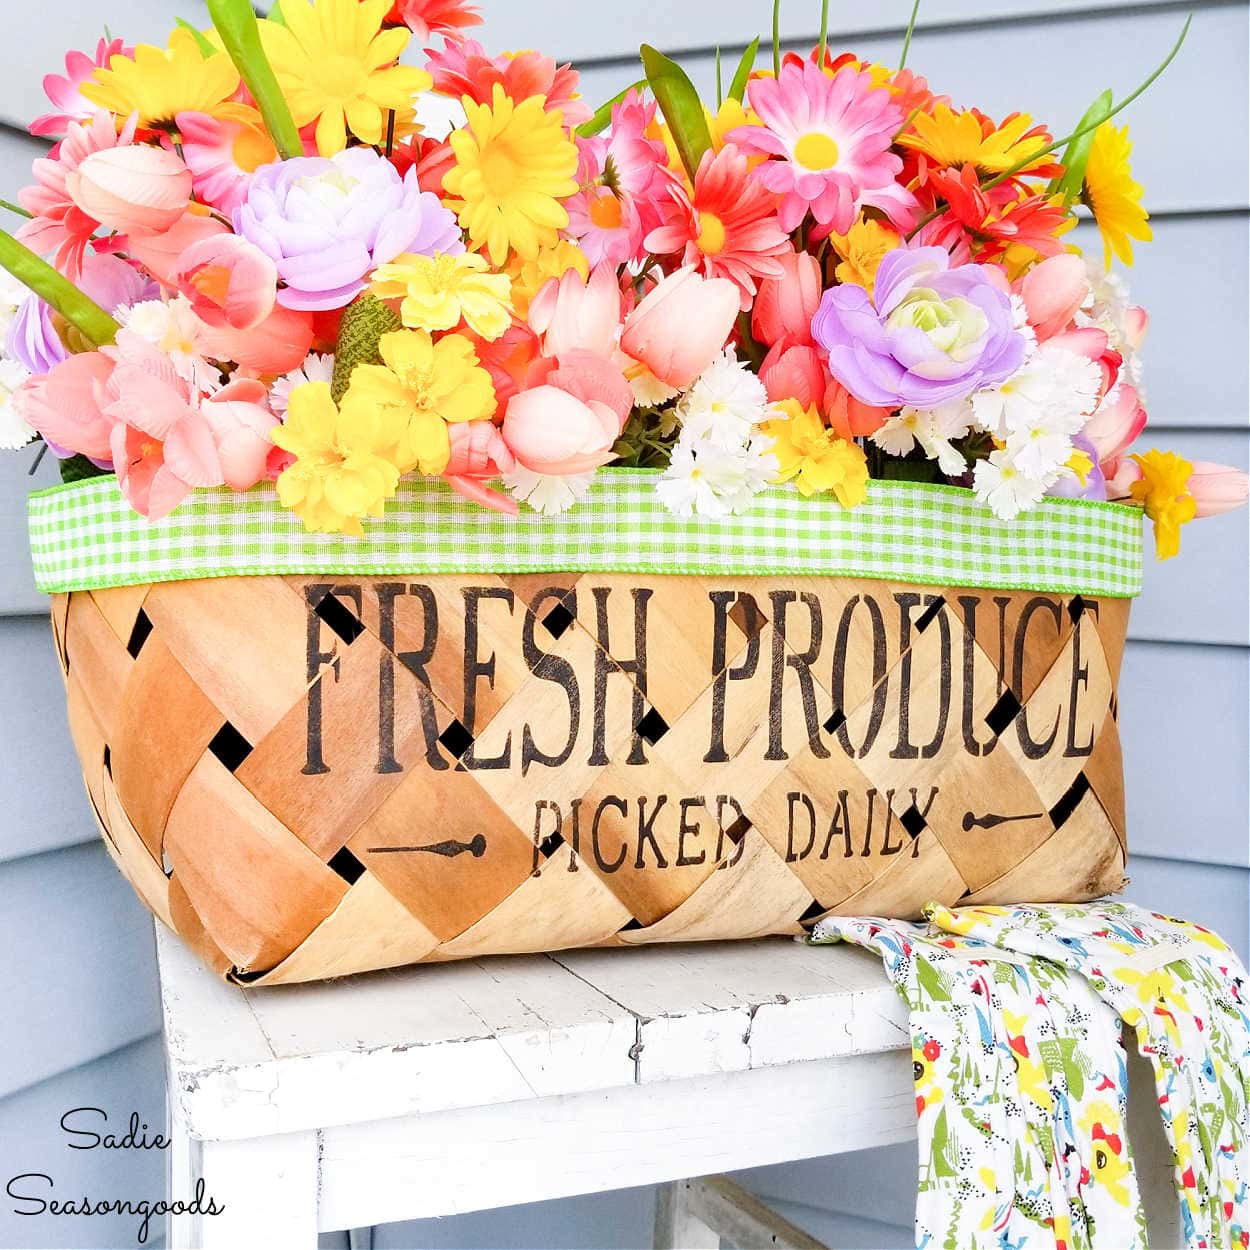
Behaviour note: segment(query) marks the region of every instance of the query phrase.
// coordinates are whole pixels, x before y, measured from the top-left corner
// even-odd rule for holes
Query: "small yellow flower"
[[[805,496],[831,491],[844,508],[854,507],[863,502],[867,491],[868,473],[864,451],[856,444],[842,439],[825,426],[815,407],[804,408],[797,400],[789,399],[772,406],[778,417],[763,424],[763,432],[774,439],[773,453],[779,462],[778,482],[794,480],[799,491]]]
[[[475,254],[426,256],[404,253],[394,261],[379,267],[372,279],[372,292],[382,299],[402,299],[400,313],[404,326],[432,333],[454,329],[463,321],[486,341],[494,341],[503,335],[512,323],[510,295],[512,280],[505,274],[493,273],[484,257]]]
[[[1127,127],[1118,128],[1108,121],[1099,126],[1094,134],[1084,179],[1083,199],[1093,213],[1104,242],[1106,267],[1110,269],[1113,252],[1126,266],[1133,263],[1132,238],[1148,242],[1152,237],[1147,211],[1141,206],[1143,187],[1132,179],[1129,161],[1133,147]]]
[[[239,88],[240,76],[225,51],[204,57],[193,34],[182,27],[172,33],[166,48],[138,44],[132,56],[112,55],[107,68],[97,68],[81,89],[84,98],[124,119],[137,111],[140,127],[173,128],[176,114],[185,111],[218,115],[222,106]]]
[[[436,341],[425,331],[403,330],[383,335],[378,346],[384,365],[360,364],[353,371],[344,405],[360,405],[394,414],[396,436],[390,455],[403,473],[417,467],[422,473],[436,475],[445,469],[451,455],[447,424],[493,418],[497,406],[494,385],[489,373],[481,367],[471,342],[460,334],[448,335]]]
[[[560,240],[555,246],[541,249],[537,257],[526,260],[514,255],[506,269],[512,280],[512,300],[516,313],[523,318],[528,316],[530,304],[547,282],[561,277],[570,270],[576,270],[584,282],[589,281],[590,267],[588,259],[579,246],[569,240]]]
[[[1036,151],[1038,156],[1020,171],[1021,176],[1054,160],[1052,156],[1040,154],[1050,143],[1049,134],[1030,134],[1034,124],[1029,114],[1019,114],[997,125],[971,111],[956,111],[946,104],[937,104],[931,112],[918,112],[912,117],[910,129],[897,140],[900,145],[920,152],[940,167],[960,167],[971,163],[984,173],[1001,173]]]
[[[1073,452],[1065,467],[1073,473],[1083,488],[1088,484],[1089,477],[1093,470],[1093,461],[1091,455],[1077,447]]]
[[[899,245],[900,237],[897,232],[878,221],[865,218],[861,216],[851,227],[846,235],[830,234],[830,242],[842,261],[834,271],[839,282],[855,284],[864,287],[871,296],[874,287],[876,271],[885,255]]]
[[[266,20],[261,23],[262,42],[296,123],[300,128],[317,119],[316,139],[319,152],[326,157],[345,149],[348,131],[370,146],[382,142],[386,114],[390,109],[407,116],[413,96],[431,87],[433,78],[424,70],[395,64],[411,37],[406,28],[381,29],[393,0],[284,0],[282,9],[285,25]]]
[[[1196,501],[1187,488],[1194,466],[1174,453],[1152,449],[1145,454],[1131,456],[1142,470],[1142,479],[1130,485],[1132,498],[1143,505],[1147,516],[1153,521],[1157,555],[1160,560],[1171,559],[1179,553],[1181,526],[1193,520],[1196,514]]]
[[[384,410],[362,406],[337,408],[326,383],[310,383],[292,390],[285,423],[274,428],[271,437],[275,445],[291,453],[297,460],[278,477],[277,490],[281,504],[299,514],[308,532],[343,533],[362,537],[361,518],[382,515],[385,502],[395,494],[401,472],[385,451],[398,440],[398,420]]]
[[[457,165],[444,177],[444,191],[476,248],[485,247],[495,265],[503,266],[513,250],[524,260],[536,259],[544,247],[553,247],[570,219],[561,201],[577,192],[578,152],[562,122],[560,112],[546,113],[544,96],[533,96],[518,105],[506,95],[501,84],[495,84],[491,105],[478,105],[466,96],[462,102],[468,116],[468,126],[452,132],[449,140]]]

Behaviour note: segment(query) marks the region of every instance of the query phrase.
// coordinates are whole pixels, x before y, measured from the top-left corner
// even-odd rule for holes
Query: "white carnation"
[[[684,432],[673,450],[671,463],[657,485],[657,493],[666,508],[677,516],[722,517],[743,512],[750,506],[755,496],[775,479],[780,464],[772,453],[772,439],[758,432],[731,449],[709,439],[698,439]]]
[[[677,411],[684,430],[697,440],[709,441],[730,450],[738,448],[749,439],[752,428],[765,419],[768,400],[764,385],[745,363],[738,361],[732,348],[727,348],[697,380],[680,401]]]
[[[0,358],[0,450],[17,450],[31,442],[36,436],[36,432],[19,414],[13,402],[13,393],[32,375],[21,365],[12,359]]]
[[[503,476],[503,483],[515,499],[546,515],[556,515],[566,512],[586,497],[590,490],[596,475],[594,470],[585,473],[568,475],[549,475],[539,474],[518,465],[514,471]]]

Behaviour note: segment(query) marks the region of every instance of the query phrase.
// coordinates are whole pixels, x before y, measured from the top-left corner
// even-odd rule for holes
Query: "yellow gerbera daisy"
[[[1051,142],[1050,134],[1040,129],[1034,130],[1032,118],[1026,114],[1016,114],[999,125],[975,111],[956,111],[946,104],[939,104],[930,112],[918,112],[912,117],[910,129],[897,140],[900,145],[919,151],[940,167],[960,167],[970,163],[985,173],[1001,173],[1037,151],[1039,156],[1019,171],[1022,176],[1054,162],[1054,156],[1040,154]]]
[[[830,242],[841,260],[835,271],[838,282],[862,285],[871,295],[874,288],[876,271],[885,255],[899,245],[900,237],[896,231],[874,219],[867,219],[861,216],[851,227],[845,236],[831,233]]]
[[[1133,264],[1132,238],[1148,242],[1152,237],[1147,211],[1140,204],[1144,188],[1132,179],[1129,161],[1133,146],[1128,136],[1128,126],[1118,128],[1108,121],[1099,126],[1094,134],[1084,179],[1083,200],[1092,211],[1103,238],[1105,249],[1105,265],[1109,270],[1113,252],[1126,265]]]
[[[477,247],[485,247],[495,265],[504,266],[512,249],[524,260],[536,259],[543,247],[555,247],[559,230],[568,226],[569,216],[560,201],[577,192],[578,154],[558,112],[546,113],[544,97],[536,96],[517,104],[505,94],[502,84],[495,84],[491,105],[478,105],[466,96],[462,102],[468,117],[468,127],[452,132],[450,142],[457,165],[443,178],[449,206],[458,212],[460,223]]]
[[[841,439],[824,424],[815,406],[806,408],[796,400],[790,399],[772,406],[778,417],[763,423],[762,431],[774,440],[772,451],[779,463],[778,482],[793,480],[802,496],[831,492],[845,508],[857,507],[866,497],[868,476],[865,453],[858,444]]]
[[[489,373],[481,367],[471,342],[460,334],[447,335],[436,341],[425,331],[400,330],[384,335],[378,345],[383,365],[360,364],[353,372],[344,404],[383,410],[398,418],[398,436],[391,455],[403,473],[417,467],[424,474],[440,474],[451,456],[447,424],[493,418],[497,406],[494,385]]]
[[[541,249],[536,257],[526,260],[514,255],[506,270],[512,281],[512,303],[519,317],[527,317],[531,302],[550,279],[559,278],[571,270],[576,270],[584,282],[589,280],[590,268],[589,261],[584,252],[575,243],[562,239],[553,247]]]
[[[296,123],[300,128],[317,119],[316,141],[320,154],[330,156],[344,149],[349,131],[368,145],[377,145],[383,138],[387,111],[408,115],[413,96],[431,87],[433,78],[424,70],[395,64],[409,42],[410,32],[402,26],[382,31],[382,23],[391,7],[391,0],[284,0],[282,11],[286,26],[267,21],[261,22],[263,44]]]
[[[382,515],[385,502],[395,494],[401,472],[386,452],[399,438],[400,421],[396,414],[368,405],[336,406],[327,383],[309,383],[291,391],[285,423],[274,428],[271,436],[274,444],[296,456],[295,462],[278,477],[277,490],[281,504],[299,514],[308,532],[343,533],[362,537],[361,518]]]
[[[470,253],[462,255],[439,255],[432,257],[406,253],[377,269],[372,280],[372,291],[381,299],[402,300],[400,313],[404,326],[432,333],[454,329],[462,320],[486,341],[494,341],[503,335],[512,323],[510,295],[512,280],[505,274],[489,272],[489,264],[482,256]]]
[[[1196,514],[1196,501],[1187,487],[1194,471],[1192,464],[1174,453],[1152,449],[1143,455],[1132,455],[1142,472],[1142,478],[1129,486],[1132,498],[1143,505],[1147,516],[1153,521],[1157,555],[1160,560],[1171,559],[1179,553],[1181,526],[1193,520]]]
[[[223,51],[204,57],[193,34],[182,27],[173,32],[165,49],[150,45],[137,45],[132,56],[112,55],[107,68],[97,68],[80,90],[87,100],[123,118],[138,112],[140,126],[172,128],[176,114],[183,111],[215,114],[239,87],[240,77],[228,54]]]

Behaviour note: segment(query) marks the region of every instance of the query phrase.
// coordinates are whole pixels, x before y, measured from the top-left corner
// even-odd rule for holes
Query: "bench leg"
[[[689,1201],[692,1181],[680,1181],[657,1186],[654,1250],[720,1250],[721,1243],[719,1235],[692,1213]]]
[[[201,1195],[198,1211],[171,1218],[168,1250],[240,1250],[244,1247],[263,1246],[267,1250],[316,1250],[318,1234],[318,1146],[316,1133],[309,1132],[233,1142],[190,1141],[171,1150],[171,1158],[185,1161],[174,1174],[171,1200],[187,1202]]]

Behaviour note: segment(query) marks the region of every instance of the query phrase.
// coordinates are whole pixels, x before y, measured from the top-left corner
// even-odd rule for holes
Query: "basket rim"
[[[1000,521],[968,488],[944,484],[873,480],[864,503],[847,510],[829,496],[803,497],[792,484],[767,488],[745,514],[720,518],[679,518],[666,511],[653,487],[662,470],[612,467],[596,476],[587,498],[565,514],[550,516],[530,511],[507,518],[464,499],[439,479],[405,479],[380,519],[367,521],[364,538],[306,533],[298,517],[281,507],[271,482],[241,493],[222,487],[196,491],[166,519],[152,524],[131,510],[112,475],[52,486],[29,495],[28,518],[36,586],[50,593],[230,576],[373,576],[571,573],[662,575],[836,577],[912,584],[1133,598],[1142,587],[1142,510],[1131,505],[1052,497],[1012,522]]]

